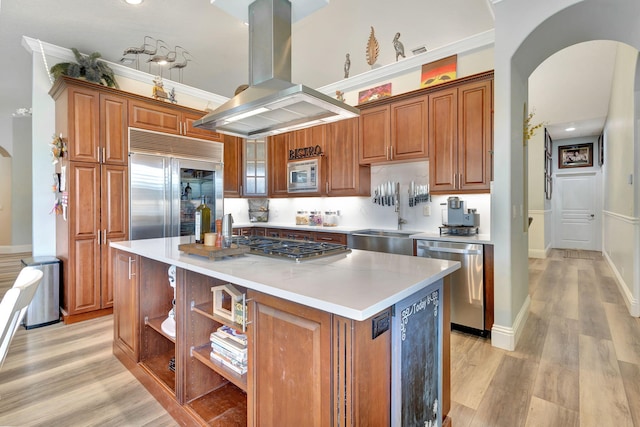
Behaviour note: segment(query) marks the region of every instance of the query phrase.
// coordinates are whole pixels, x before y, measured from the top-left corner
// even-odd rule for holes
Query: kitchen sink
[[[348,246],[353,249],[358,249],[397,254],[409,255],[413,255],[413,240],[409,236],[416,233],[411,231],[364,229],[351,232],[348,238]]]

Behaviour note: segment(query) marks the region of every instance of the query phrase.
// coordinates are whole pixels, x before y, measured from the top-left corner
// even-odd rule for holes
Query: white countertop
[[[178,250],[179,243],[189,243],[189,237],[110,242],[112,247],[212,277],[227,281],[251,289],[359,321],[364,320],[460,268],[458,262],[357,250],[348,254],[331,256],[314,260],[298,262],[249,254],[212,261],[204,257],[184,254]]]

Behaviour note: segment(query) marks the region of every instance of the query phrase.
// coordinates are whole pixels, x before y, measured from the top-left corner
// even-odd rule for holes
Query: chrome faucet
[[[394,201],[395,209],[394,209],[397,214],[398,220],[397,222],[398,226],[398,230],[402,230],[402,224],[406,224],[407,222],[405,219],[401,218],[400,213],[400,198],[399,183],[396,183],[395,190]]]
[[[401,230],[402,228],[402,224],[406,224],[407,222],[408,221],[402,218],[398,215],[398,230]]]

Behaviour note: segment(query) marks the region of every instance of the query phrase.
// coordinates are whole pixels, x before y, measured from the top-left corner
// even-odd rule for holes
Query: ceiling
[[[119,63],[126,48],[142,46],[147,36],[164,41],[168,47],[183,46],[193,59],[180,74],[146,62],[149,56],[140,54],[138,69],[230,98],[237,87],[248,81],[248,28],[244,23],[211,4],[210,0],[180,0],[179,4],[173,0],[145,0],[141,5],[131,6],[120,0],[0,0],[0,52],[4,65],[0,70],[0,117],[9,117],[16,109],[31,106],[31,57],[20,44],[23,35],[62,47],[74,47],[84,53],[100,52],[105,60]],[[493,28],[493,16],[489,0],[451,0],[444,2],[417,0],[404,0],[392,3],[385,0],[332,0],[325,6],[294,23],[292,27],[292,81],[316,88],[342,80],[345,54],[351,53],[351,75],[363,73],[370,68],[366,63],[365,48],[372,26],[380,46],[379,65],[396,61],[392,41],[395,33],[400,31],[407,55],[416,47],[436,48]],[[589,133],[599,133],[606,115],[615,49],[611,43],[599,42],[595,45],[571,48],[553,56],[533,73],[529,88],[538,95],[529,97],[538,117],[554,132],[554,139],[564,136],[554,125],[572,122],[590,124]]]

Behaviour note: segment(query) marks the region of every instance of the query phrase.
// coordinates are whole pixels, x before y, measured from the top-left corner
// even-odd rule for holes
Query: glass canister
[[[309,214],[307,211],[299,210],[296,214],[296,225],[309,225]]]
[[[309,225],[312,226],[322,226],[323,224],[322,212],[320,211],[311,211],[309,215]]]
[[[338,212],[334,211],[326,211],[324,212],[323,225],[325,227],[334,227],[338,225]]]

